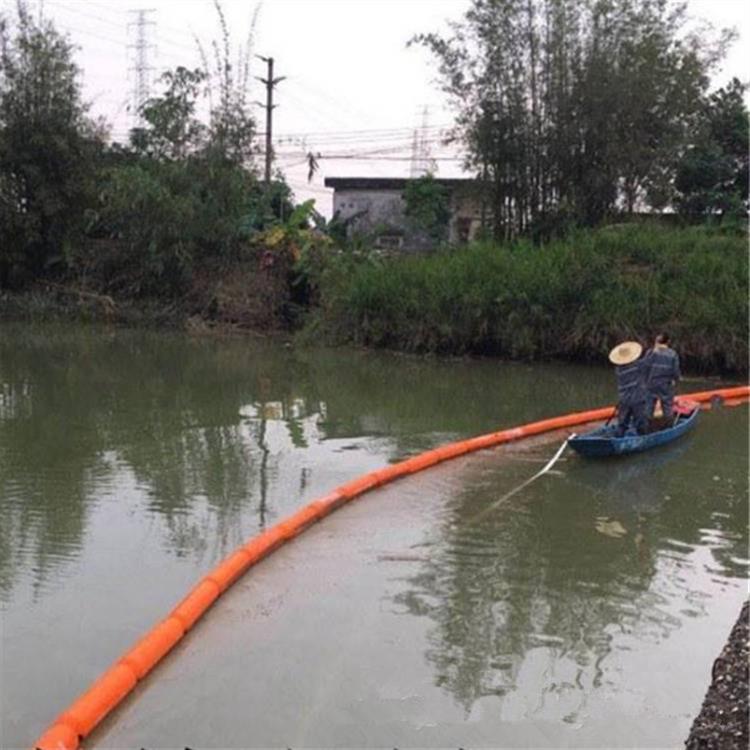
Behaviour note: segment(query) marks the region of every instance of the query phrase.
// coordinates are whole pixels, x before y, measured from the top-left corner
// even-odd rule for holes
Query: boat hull
[[[607,425],[571,439],[569,444],[576,452],[585,457],[603,457],[623,455],[645,451],[671,442],[679,438],[693,428],[698,418],[699,411],[697,408],[685,415],[679,415],[677,423],[672,427],[643,435],[628,431],[623,437],[615,437],[616,425]]]

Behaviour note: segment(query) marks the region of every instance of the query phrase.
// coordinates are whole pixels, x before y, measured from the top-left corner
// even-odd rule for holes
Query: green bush
[[[695,228],[673,229],[649,224],[612,227],[575,233],[541,247],[522,241],[508,245],[478,244],[430,255],[359,261],[338,257],[323,276],[321,306],[315,325],[336,341],[410,351],[452,354],[487,354],[526,359],[559,357],[602,361],[610,347],[623,337],[649,339],[660,327],[669,329],[687,365],[707,370],[746,370],[748,353],[748,266],[746,238]]]

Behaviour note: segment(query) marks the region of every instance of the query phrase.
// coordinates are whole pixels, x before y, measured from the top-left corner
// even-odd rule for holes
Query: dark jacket
[[[647,398],[646,382],[646,378],[648,374],[647,361],[643,358],[627,365],[620,365],[616,367],[616,375],[618,391],[618,398],[621,405],[631,405],[645,402]]]
[[[674,350],[668,347],[655,347],[648,352],[646,359],[648,369],[647,386],[650,391],[656,391],[671,386],[679,380],[681,375],[678,355]]]

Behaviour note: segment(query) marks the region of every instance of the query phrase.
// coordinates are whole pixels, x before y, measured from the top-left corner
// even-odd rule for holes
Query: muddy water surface
[[[316,746],[495,744],[679,745],[708,683],[708,670],[737,614],[747,571],[747,413],[741,408],[705,413],[693,436],[658,453],[602,465],[566,455],[557,470],[487,514],[485,508],[536,471],[557,446],[549,442],[468,457],[378,492],[308,533],[321,567],[316,585],[325,587],[348,560],[347,587],[315,597],[293,555],[303,555],[304,538],[267,566],[236,595],[256,615],[240,619],[258,632],[235,629],[235,647],[254,656],[252,673],[268,675],[246,699],[234,725],[219,721],[234,657],[211,676],[204,671],[204,714],[172,712],[173,721],[110,723],[109,732],[136,726],[135,734],[103,745]],[[612,400],[611,372],[604,368],[466,361],[440,362],[345,351],[296,352],[280,345],[242,340],[196,340],[177,335],[61,327],[5,326],[0,330],[0,605],[2,609],[2,745],[21,748],[187,590],[202,573],[247,537],[348,478],[444,442]],[[226,646],[220,626],[232,617],[218,608],[205,643]],[[352,631],[367,635],[367,648],[355,648]]]

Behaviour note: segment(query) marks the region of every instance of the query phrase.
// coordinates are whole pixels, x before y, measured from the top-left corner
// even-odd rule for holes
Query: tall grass
[[[510,245],[478,244],[425,256],[410,256],[354,263],[335,262],[323,277],[321,309],[317,323],[335,341],[416,352],[488,354],[517,359],[562,358],[602,361],[610,347],[621,339],[649,339],[658,329],[668,329],[687,367],[703,371],[746,371],[748,363],[748,258],[746,237],[692,227],[678,229],[646,224],[621,226],[579,232],[541,247],[523,241]]]

